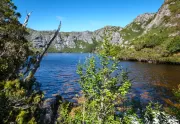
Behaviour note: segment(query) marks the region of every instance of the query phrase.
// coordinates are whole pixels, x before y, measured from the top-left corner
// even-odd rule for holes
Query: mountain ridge
[[[165,0],[162,5],[156,13],[145,13],[138,16],[129,24],[123,28],[115,26],[107,26],[103,28],[94,31],[94,32],[90,31],[78,32],[61,32],[55,40],[52,45],[52,47],[61,52],[91,52],[96,48],[92,48],[98,46],[97,44],[100,44],[102,40],[101,36],[103,35],[104,29],[108,31],[112,38],[111,43],[116,46],[115,52],[112,54],[122,59],[131,59],[140,60],[144,59],[150,61],[148,60],[169,61],[176,61],[180,62],[180,60],[175,58],[180,58],[179,54],[180,50],[180,8],[180,0]],[[28,40],[32,41],[34,47],[41,48],[52,36],[53,32],[43,31],[39,31],[41,32],[30,30],[30,34]],[[96,45],[92,45],[95,43]]]

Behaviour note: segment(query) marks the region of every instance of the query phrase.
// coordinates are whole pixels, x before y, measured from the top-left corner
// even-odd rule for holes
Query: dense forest
[[[49,41],[44,49],[40,51],[33,48],[31,42],[27,40],[26,36],[29,34],[28,30],[25,25],[21,24],[18,20],[22,15],[16,11],[17,8],[11,0],[1,0],[0,7],[0,124],[7,124],[12,123],[17,124],[55,124],[53,123],[62,124],[131,124],[142,124],[140,123],[149,124],[153,123],[166,124],[178,124],[180,117],[180,86],[172,92],[176,98],[177,104],[172,104],[165,110],[161,104],[151,102],[146,106],[141,105],[138,101],[133,101],[133,99],[127,99],[127,95],[130,91],[132,83],[128,76],[128,72],[119,67],[119,60],[120,55],[117,55],[117,49],[120,50],[119,47],[115,47],[110,42],[112,39],[111,32],[105,29],[103,33],[101,45],[97,50],[93,49],[99,45],[95,39],[93,44],[86,44],[91,51],[97,51],[99,62],[96,57],[88,58],[84,65],[79,65],[77,71],[80,78],[79,83],[82,89],[82,96],[77,96],[77,104],[72,103],[65,100],[60,95],[56,95],[54,101],[48,101],[44,98],[44,94],[40,89],[40,85],[36,80],[34,76],[44,54],[52,42],[58,34],[60,29],[61,24],[55,33],[53,38]],[[179,51],[179,41],[178,43],[179,36],[167,39],[165,32],[161,33],[161,29],[154,29],[158,33],[155,35],[149,33],[134,40],[135,47],[133,50],[141,51],[148,50],[155,47],[155,45],[162,45],[162,40],[158,39],[164,39],[171,40],[167,46],[168,54],[177,54]],[[142,46],[139,46],[142,38],[146,39]],[[77,46],[83,43],[82,41],[77,41]],[[172,7],[172,11],[176,11],[177,8]],[[147,39],[155,39],[153,43]],[[128,49],[126,49],[127,52],[135,53],[137,52],[132,52]],[[178,6],[180,1],[176,0]],[[54,50],[51,46],[49,50]],[[166,18],[170,20],[173,18]],[[172,30],[179,30],[178,28]]]

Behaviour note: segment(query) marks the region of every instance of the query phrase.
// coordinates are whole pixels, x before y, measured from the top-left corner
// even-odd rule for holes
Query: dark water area
[[[158,102],[162,102],[167,99],[173,100],[172,94],[171,91],[176,88],[177,88],[178,84],[180,84],[180,66],[175,65],[171,65],[159,64],[160,65],[144,63],[139,62],[121,61],[120,64],[123,68],[128,70],[130,79],[132,79],[132,86],[131,93],[127,96],[131,97],[139,99],[139,100],[144,102],[149,101]],[[71,53],[50,53],[52,54],[48,54],[44,57],[40,67],[38,71],[35,76],[36,76],[37,80],[41,85],[41,91],[42,89],[45,93],[45,97],[48,98],[52,98],[54,93],[55,94],[59,94],[66,99],[70,100],[71,99],[77,95],[75,94],[80,94],[80,85],[78,84],[78,80],[79,76],[76,74],[77,66],[79,62],[83,63],[87,57],[91,56],[93,56],[89,54]]]

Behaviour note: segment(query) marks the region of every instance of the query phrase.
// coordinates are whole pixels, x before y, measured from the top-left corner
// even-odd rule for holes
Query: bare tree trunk
[[[23,25],[23,27],[26,27],[28,23],[30,16],[32,12],[28,13],[27,14],[27,15]]]
[[[27,77],[26,77],[24,81],[30,82],[29,81],[34,77],[34,73],[35,74],[37,70],[44,55],[47,51],[51,44],[58,34],[60,30],[61,26],[61,20],[58,28],[54,35],[46,46],[46,47],[42,53],[43,54],[39,55],[39,57],[37,59],[36,63],[35,63],[33,68],[32,69],[29,73]]]

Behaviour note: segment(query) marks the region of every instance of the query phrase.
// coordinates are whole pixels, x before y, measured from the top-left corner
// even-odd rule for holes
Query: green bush
[[[141,28],[141,24],[136,24],[134,21],[133,23],[129,25],[120,32],[122,34],[124,34],[122,36],[124,40],[132,40],[132,39],[137,37],[141,35],[143,33],[143,29]],[[138,30],[138,32],[131,31],[133,30],[131,29]]]
[[[0,124],[11,123],[15,123],[22,124],[30,122],[34,122],[38,120],[40,116],[39,112],[40,110],[40,106],[43,97],[43,93],[39,89],[38,83],[34,80],[27,82],[23,81],[24,76],[22,73],[24,70],[31,66],[32,63],[28,66],[26,62],[29,56],[35,53],[30,49],[28,42],[24,36],[27,34],[26,29],[18,20],[20,14],[16,12],[17,7],[13,4],[12,0],[1,0],[0,5],[0,16],[1,14],[0,21],[0,51],[1,55],[0,60]]]
[[[54,47],[51,46],[49,47],[47,52],[50,53],[56,53],[60,51]]]
[[[145,48],[152,48],[159,45],[163,42],[165,38],[156,34],[151,34],[153,35],[149,35],[149,36],[145,38],[144,45]]]
[[[180,52],[180,36],[176,36],[178,37],[174,37],[170,42],[167,47],[168,51],[171,53],[175,53]]]
[[[122,100],[126,95],[131,86],[131,82],[128,78],[127,72],[121,70],[121,74],[120,71],[119,65],[115,58],[110,58],[110,49],[111,45],[109,42],[108,37],[104,37],[103,46],[102,51],[101,49],[100,54],[99,59],[98,59],[94,57],[87,59],[86,63],[83,65],[79,65],[77,72],[80,76],[80,78],[79,82],[83,91],[82,94],[85,99],[80,105],[78,111],[75,111],[75,113],[74,117],[69,117],[70,115],[67,110],[67,106],[65,106],[65,110],[63,109],[62,109],[58,112],[65,117],[63,118],[59,117],[59,123],[80,123],[85,123],[106,124],[104,123],[111,124],[119,124],[120,122],[119,118],[115,113],[115,105],[116,105],[120,104]],[[115,74],[114,76],[112,75]]]

